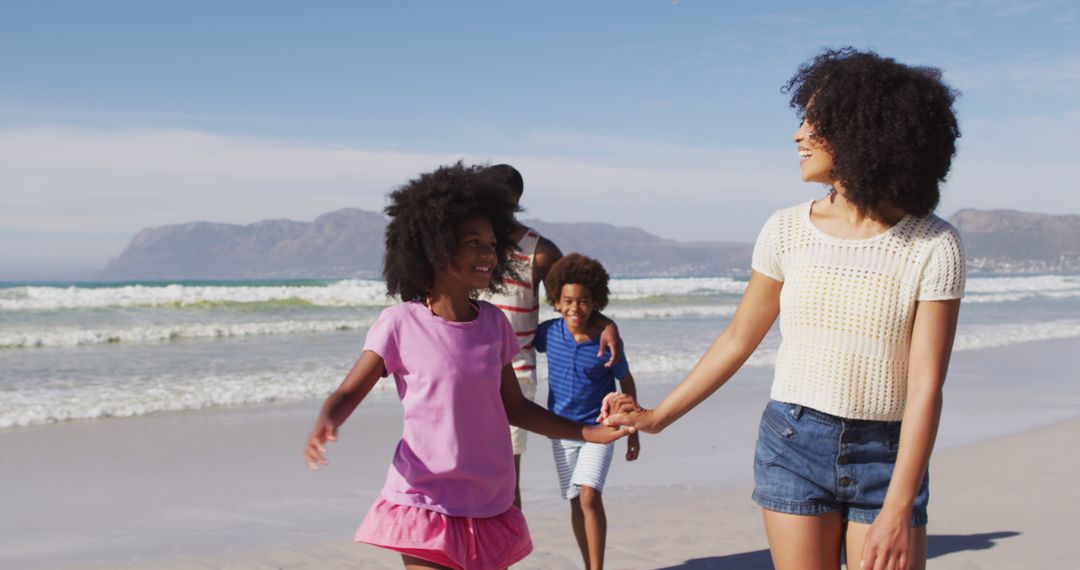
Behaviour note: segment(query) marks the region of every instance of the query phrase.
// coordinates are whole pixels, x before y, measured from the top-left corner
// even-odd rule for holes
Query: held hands
[[[323,465],[327,464],[324,454],[326,451],[325,443],[336,441],[336,437],[338,426],[334,425],[328,418],[320,417],[317,421],[315,426],[307,441],[304,451],[304,459],[308,466],[313,470],[317,470]]]
[[[884,508],[872,524],[866,535],[860,562],[861,570],[908,570],[910,560],[910,512],[893,513]]]
[[[582,430],[582,439],[587,442],[604,444],[611,443],[623,437],[633,433],[633,428],[627,429],[602,425],[585,426]]]
[[[652,410],[643,409],[634,398],[624,393],[611,392],[602,401],[600,417],[596,420],[606,426],[617,426],[631,428],[636,432],[641,431],[648,433],[657,433],[659,430]]]

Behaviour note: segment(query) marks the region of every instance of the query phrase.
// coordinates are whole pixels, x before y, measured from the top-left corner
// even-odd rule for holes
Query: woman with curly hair
[[[503,186],[483,175],[480,167],[466,167],[459,163],[421,175],[390,195],[384,271],[388,294],[404,301],[386,309],[368,331],[362,354],[337,390],[326,399],[304,450],[305,461],[315,470],[325,463],[325,446],[382,376],[393,375],[404,410],[404,428],[382,491],[357,530],[356,540],[400,552],[406,568],[506,568],[531,552],[531,542],[523,514],[513,506],[515,475],[508,425],[512,424],[553,437],[609,443],[627,432],[601,426],[590,426],[560,418],[523,397],[510,361],[520,348],[510,324],[495,306],[474,299],[477,290],[496,290],[507,277],[515,208]]]
[[[798,148],[802,180],[827,185],[827,196],[776,212],[760,232],[752,259],[752,275],[733,319],[686,378],[653,410],[642,410],[626,396],[609,396],[604,405],[617,413],[605,421],[653,433],[661,431],[721,387],[750,356],[779,315],[781,338],[770,399],[762,416],[755,455],[755,500],[762,508],[773,561],[778,569],[838,569],[845,546],[848,568],[897,569],[925,568],[929,460],[940,419],[942,393],[965,283],[963,252],[957,230],[932,213],[939,200],[939,187],[949,171],[959,131],[953,108],[956,93],[942,82],[937,69],[907,66],[873,53],[846,49],[823,52],[798,70],[785,87],[803,121],[793,138]]]

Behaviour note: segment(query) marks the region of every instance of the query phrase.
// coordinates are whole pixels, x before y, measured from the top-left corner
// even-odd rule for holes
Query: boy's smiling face
[[[574,332],[583,332],[587,331],[594,307],[591,291],[584,285],[567,283],[563,285],[555,308],[563,317],[568,329]]]

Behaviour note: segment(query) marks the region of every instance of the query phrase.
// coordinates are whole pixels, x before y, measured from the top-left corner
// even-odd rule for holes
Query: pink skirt
[[[458,570],[503,570],[526,557],[533,550],[525,517],[515,506],[495,517],[481,518],[451,516],[418,507],[397,505],[379,497],[361,523],[355,535],[355,541],[370,544],[419,558]]]

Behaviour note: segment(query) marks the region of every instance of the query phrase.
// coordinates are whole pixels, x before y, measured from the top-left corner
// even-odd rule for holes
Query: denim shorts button
[[[840,486],[843,487],[848,487],[852,482],[852,480],[848,477],[842,477],[839,481]]]
[[[850,463],[850,458],[847,456],[840,456],[837,461],[839,465],[846,465]]]

